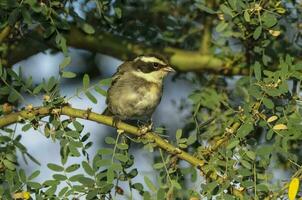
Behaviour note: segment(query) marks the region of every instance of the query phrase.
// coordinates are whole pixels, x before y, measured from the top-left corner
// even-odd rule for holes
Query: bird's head
[[[145,56],[140,56],[136,58],[132,61],[133,63],[134,75],[138,76],[145,79],[146,80],[152,82],[162,82],[163,78],[170,72],[175,72],[175,71],[168,63],[165,59],[160,56],[156,55],[147,55]]]

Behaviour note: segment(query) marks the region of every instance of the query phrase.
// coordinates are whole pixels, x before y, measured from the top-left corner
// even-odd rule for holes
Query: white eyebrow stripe
[[[139,60],[146,62],[158,63],[162,65],[166,65],[166,63],[165,63],[159,59],[155,57],[151,57],[141,56],[142,57],[138,57],[138,58],[134,60],[140,59]]]

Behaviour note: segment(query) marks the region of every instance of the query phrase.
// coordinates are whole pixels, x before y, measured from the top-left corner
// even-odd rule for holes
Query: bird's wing
[[[131,70],[131,64],[130,62],[132,61],[126,61],[118,67],[117,71],[113,74],[111,84],[108,90],[108,94],[110,90],[115,83],[116,85],[116,83],[125,72],[126,74],[126,72]],[[106,99],[106,103],[108,106],[108,96]]]
[[[118,67],[117,71],[113,74],[112,79],[111,86],[112,86],[116,83],[120,76],[121,76],[126,72],[130,71],[131,69],[131,65],[130,61],[127,61],[125,62]]]
[[[113,116],[113,112],[112,114],[111,112],[108,108],[107,106],[104,111],[103,110],[102,115],[111,116]]]

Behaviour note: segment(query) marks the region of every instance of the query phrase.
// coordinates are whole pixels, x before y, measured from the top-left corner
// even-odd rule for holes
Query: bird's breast
[[[112,113],[123,118],[138,118],[146,116],[151,116],[154,111],[156,107],[159,103],[162,95],[162,85],[154,83],[145,83],[141,84],[128,84],[118,88],[118,84],[110,90],[109,97],[110,97],[109,102],[109,107]]]
[[[150,107],[157,106],[162,95],[161,88],[162,87],[156,84],[151,84],[147,87],[142,87],[137,95],[138,99],[137,105],[140,109],[141,106],[142,108],[146,107]]]

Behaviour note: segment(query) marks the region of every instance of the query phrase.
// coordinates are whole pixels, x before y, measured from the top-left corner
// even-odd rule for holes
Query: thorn
[[[122,129],[117,129],[117,133],[120,135],[124,133],[125,131]]]
[[[92,108],[87,108],[86,112],[84,114],[84,118],[87,119],[88,119],[90,114],[92,110]]]

